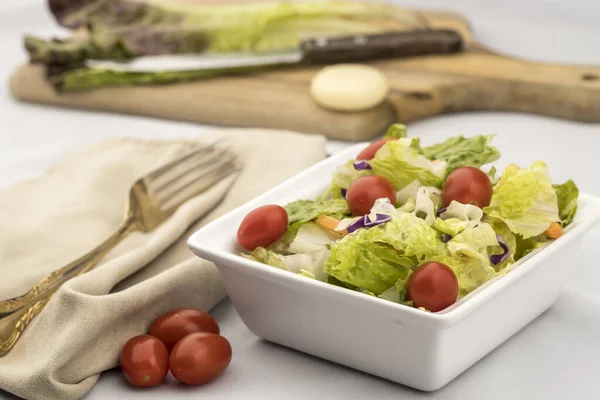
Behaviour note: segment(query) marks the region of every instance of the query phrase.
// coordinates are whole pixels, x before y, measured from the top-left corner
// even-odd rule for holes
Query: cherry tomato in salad
[[[141,335],[132,338],[126,343],[121,352],[120,357],[120,364],[122,372],[127,381],[133,385],[139,387],[154,387],[161,383],[165,378],[168,372],[168,359],[169,355],[165,345],[158,338],[147,335]]]
[[[358,160],[369,160],[373,159],[377,151],[382,147],[390,140],[397,140],[397,138],[385,138],[373,142],[368,146],[360,152],[356,158]]]
[[[232,351],[231,346],[227,339],[219,335],[211,333],[197,332],[188,335],[179,341],[173,349],[169,358],[169,367],[174,377],[184,384],[193,385],[203,384],[211,381],[218,377],[227,367],[230,363],[232,356]]]
[[[288,218],[287,213],[283,207],[276,205],[267,205],[259,207],[252,211],[245,217],[241,223],[237,233],[237,239],[239,244],[247,250],[251,251],[258,247],[264,247],[276,241],[282,237],[288,225]]]
[[[481,208],[489,206],[493,192],[492,184],[488,176],[478,168],[467,166],[458,168],[449,174],[443,187],[442,194],[442,201],[445,208],[454,200],[463,204],[473,204]]]
[[[149,334],[161,340],[165,345],[168,351],[171,351],[178,341],[190,333],[199,332],[207,332],[217,334],[221,333],[219,327],[216,321],[211,315],[203,311],[194,309],[178,309],[167,313],[156,319],[150,326]]]
[[[453,271],[445,264],[438,262],[426,262],[415,269],[408,281],[407,286],[407,299],[413,301],[414,307],[422,307],[430,311],[435,312],[440,311],[455,303],[458,295],[458,284],[457,279]]]
[[[361,216],[369,213],[376,200],[380,198],[388,198],[393,205],[396,201],[396,193],[394,187],[386,178],[379,176],[364,176],[355,180],[348,189],[346,195],[348,206],[353,215],[357,216]]]

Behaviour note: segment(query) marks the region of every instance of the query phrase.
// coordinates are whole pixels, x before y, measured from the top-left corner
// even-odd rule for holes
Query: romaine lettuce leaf
[[[452,137],[441,143],[426,147],[422,149],[423,155],[431,160],[442,160],[447,162],[447,172],[448,174],[458,167],[467,166],[481,167],[481,166],[499,159],[501,154],[496,148],[490,145],[495,135],[480,135],[474,137],[466,138],[462,136]]]
[[[454,201],[453,200],[443,213],[434,221],[434,228],[451,236],[455,236],[467,228],[472,228],[479,224],[483,216],[483,211],[477,206],[464,204]]]
[[[316,200],[317,201],[321,202],[325,200],[342,200],[344,199],[344,195],[342,191],[342,188],[334,182],[333,181],[330,185]]]
[[[463,255],[480,260],[483,263],[490,264],[489,253],[489,247],[495,246],[499,246],[495,231],[489,223],[481,223],[472,228],[467,228],[447,242],[447,248],[451,255],[456,256]]]
[[[384,136],[384,138],[396,138],[394,139],[405,138],[407,135],[407,128],[404,124],[396,123],[390,126],[387,130]]]
[[[482,262],[479,258],[474,258],[463,256],[450,256],[446,254],[440,254],[427,261],[435,261],[443,263],[450,267],[456,275],[459,288],[459,299],[463,297],[494,277],[496,273],[489,263]]]
[[[432,186],[436,187],[440,186],[446,173],[446,167],[445,162],[433,162],[418,153],[411,145],[412,139],[408,138],[400,138],[400,139],[387,142],[383,147],[379,149],[374,158],[368,162],[371,165],[373,174],[384,177],[389,180],[397,191],[401,190],[416,180],[426,186]]]
[[[501,236],[505,243],[509,249],[509,253],[505,260],[493,266],[496,271],[501,271],[515,262],[515,254],[517,250],[517,239],[516,235],[512,233],[508,227],[503,221],[491,218],[488,221],[493,228],[497,235]],[[499,254],[503,254],[504,250],[499,246],[495,246],[490,249],[490,255]]]
[[[293,242],[300,228],[307,223],[301,222],[296,222],[288,226],[288,227],[284,233],[283,237],[268,246],[268,249],[278,253],[288,253],[290,244]]]
[[[402,256],[388,246],[381,244],[368,242],[359,235],[348,235],[331,248],[331,255],[325,265],[325,271],[339,280],[361,289],[369,290],[377,295],[385,291],[410,270],[411,264],[410,260]],[[360,230],[365,232],[372,231],[378,228],[373,228],[368,230]]]
[[[417,179],[412,182],[400,190],[396,194],[396,202],[399,204],[404,204],[411,199],[416,199],[418,189],[422,186],[421,182]]]
[[[336,186],[340,188],[348,189],[352,182],[359,178],[363,176],[374,175],[373,170],[369,169],[361,170],[357,170],[354,166],[355,159],[352,159],[344,164],[336,168],[333,174],[333,179],[332,186]]]
[[[327,281],[327,275],[324,271],[325,263],[330,254],[329,250],[325,249],[309,253],[286,255],[278,254],[266,248],[258,247],[250,254],[242,254],[244,257],[272,266],[294,273],[309,277],[322,281]]]
[[[486,173],[490,179],[490,180],[494,186],[497,182],[497,171],[495,166],[492,166],[488,172]]]
[[[316,219],[321,215],[328,215],[339,219],[346,215],[350,214],[346,200],[335,199],[337,200],[325,200],[321,201],[303,200],[298,200],[288,204],[284,207],[288,215],[288,224],[291,225],[300,222],[302,223],[309,222]]]
[[[397,209],[391,203],[388,198],[381,198],[376,200],[374,204],[370,210],[370,214],[386,214],[394,216],[398,213]]]
[[[425,258],[444,252],[444,247],[439,234],[424,221],[411,214],[400,212],[390,221],[385,224],[368,229],[360,229],[348,235],[331,246],[331,255],[327,261],[325,271],[337,279],[356,287],[370,291],[377,295],[381,294],[402,279],[407,279],[410,270]]]
[[[544,234],[538,236],[525,239],[520,235],[515,235],[516,247],[515,255],[514,256],[516,262],[533,251],[547,244],[549,240]]]
[[[326,246],[335,242],[339,237],[322,228],[314,222],[310,222],[301,225],[294,239],[289,246],[288,251],[292,253],[309,253],[326,249]]]
[[[421,186],[417,191],[415,202],[415,208],[413,212],[414,215],[425,220],[428,225],[433,225],[436,218],[436,212],[438,209],[441,202],[441,191],[437,188],[433,187]]]
[[[509,165],[498,182],[494,187],[494,191],[490,205],[482,211],[492,217],[504,221],[513,233],[522,235],[524,239],[539,235],[545,231],[553,221],[560,221],[558,204],[556,192],[552,185],[546,164],[541,161],[535,161],[529,169],[520,168],[514,164]]]
[[[330,284],[348,289],[352,290],[356,290],[356,287],[345,282],[343,282],[331,275],[328,275],[326,281],[329,285]]]
[[[453,200],[443,213],[440,214],[440,218],[445,220],[448,219],[455,218],[460,220],[466,222],[466,227],[472,228],[479,224],[483,216],[483,211],[478,207],[473,205],[463,204]]]
[[[445,233],[453,237],[467,228],[467,222],[456,218],[451,218],[444,220],[440,218],[436,218],[434,222],[433,227],[440,232]]]
[[[572,222],[577,210],[578,204],[579,191],[573,180],[569,180],[561,185],[553,185],[557,195],[559,211],[559,216],[561,220],[561,226],[564,227],[568,225]]]

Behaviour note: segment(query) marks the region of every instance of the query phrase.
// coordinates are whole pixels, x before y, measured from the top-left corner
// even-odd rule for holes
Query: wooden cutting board
[[[347,140],[367,140],[379,135],[393,122],[409,122],[445,113],[484,110],[494,110],[526,112],[588,122],[600,122],[600,67],[566,66],[536,63],[504,57],[485,49],[475,41],[467,21],[455,14],[428,12],[415,12],[430,28],[450,28],[460,32],[466,44],[466,52],[454,55],[429,56],[373,62],[371,64],[382,70],[389,80],[391,91],[386,101],[376,108],[362,112],[332,112],[317,106],[310,97],[309,88],[311,78],[318,69],[313,67],[269,72],[163,86],[119,88],[107,88],[81,93],[58,94],[44,81],[42,69],[38,66],[26,65],[19,69],[11,79],[10,89],[16,98],[23,101],[94,110],[134,114],[217,125],[286,129],[325,135],[332,139]]]

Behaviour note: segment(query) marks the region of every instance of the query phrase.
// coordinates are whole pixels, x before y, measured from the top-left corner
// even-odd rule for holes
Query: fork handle
[[[41,312],[52,296],[65,282],[90,270],[113,248],[131,233],[138,229],[134,218],[131,214],[124,220],[116,231],[100,245],[83,256],[45,277],[24,295],[0,302],[0,358],[10,351],[32,319]]]

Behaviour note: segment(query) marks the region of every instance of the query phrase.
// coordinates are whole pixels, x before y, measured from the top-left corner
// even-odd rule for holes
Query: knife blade
[[[194,54],[143,56],[128,62],[120,62],[105,60],[86,60],[86,66],[90,68],[99,68],[125,72],[141,72],[146,73],[166,71],[184,71],[222,69],[234,69],[243,67],[284,65],[288,64],[309,65],[363,61],[379,59],[406,57],[435,54],[450,54],[462,51],[463,43],[460,33],[447,29],[419,29],[421,30],[387,32],[379,34],[361,35],[327,38],[313,38],[302,41],[298,49],[290,51],[263,53]]]

